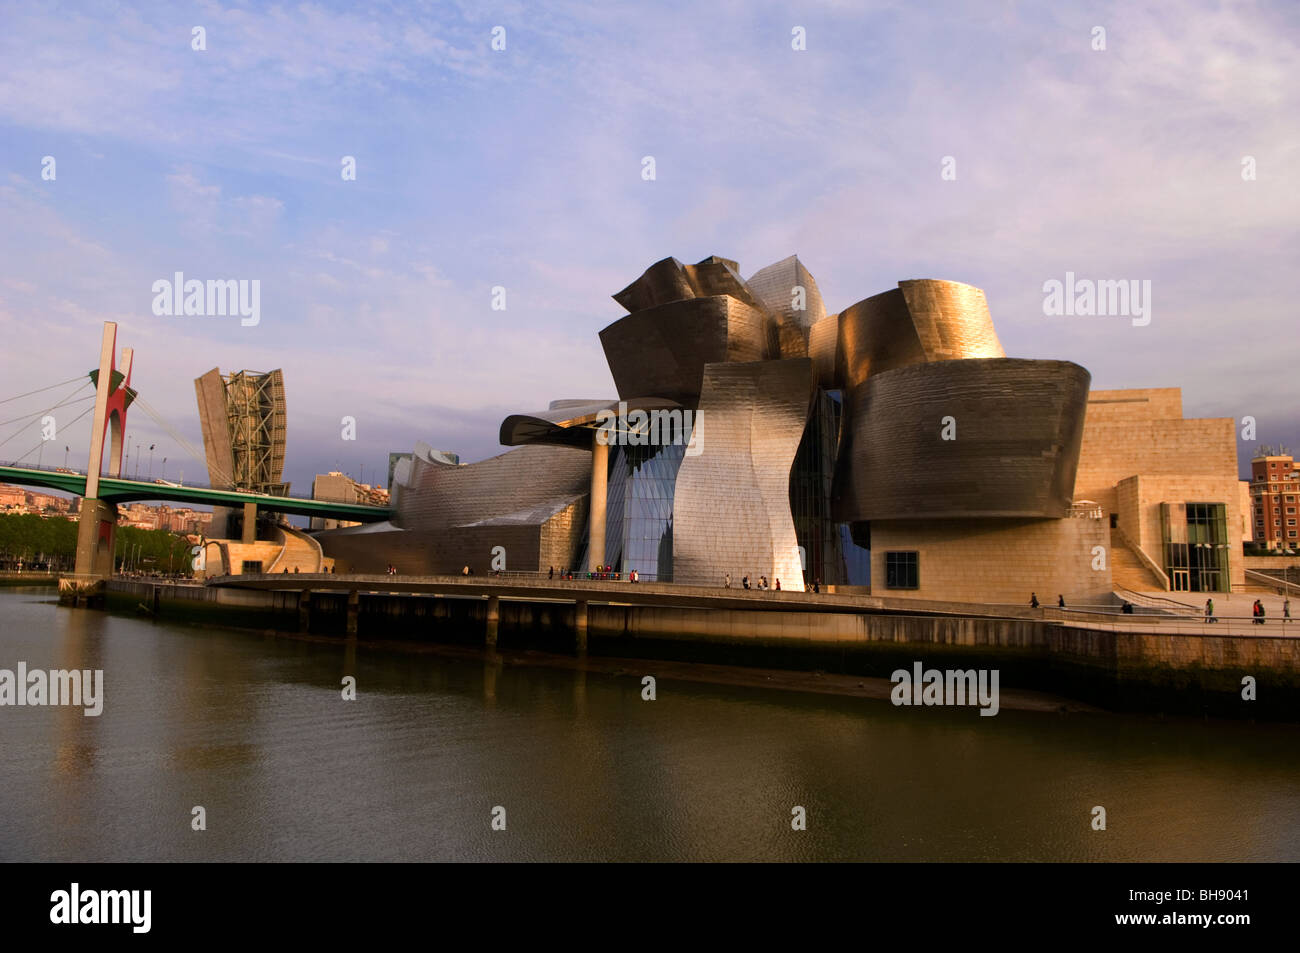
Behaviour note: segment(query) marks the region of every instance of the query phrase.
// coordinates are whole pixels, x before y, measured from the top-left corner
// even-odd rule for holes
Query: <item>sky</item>
[[[74,378],[96,365],[102,322],[119,322],[118,344],[135,348],[133,385],[169,426],[133,410],[127,432],[154,450],[154,476],[205,478],[171,433],[201,448],[193,379],[210,369],[284,370],[289,422],[285,478],[306,493],[313,474],[338,469],[369,482],[418,440],[473,461],[497,454],[500,420],[559,399],[615,396],[597,333],[625,312],[610,298],[658,259],[735,258],[743,275],[798,253],[832,313],[910,278],[949,278],[982,287],[1008,356],[1070,360],[1090,369],[1094,388],[1181,387],[1187,416],[1255,418],[1257,442],[1239,442],[1244,462],[1260,442],[1300,448],[1300,352],[1293,287],[1300,262],[1300,3],[745,2],[741,3],[29,4],[4,1],[0,10],[0,400]],[[1151,281],[1151,322],[1140,326],[1127,316],[1045,315],[1045,281],[1077,279]],[[260,317],[154,314],[154,283],[174,276],[260,281]],[[85,465],[90,427],[78,404],[53,412],[63,430],[46,450],[37,427],[0,426],[0,457]],[[0,423],[58,401],[60,389],[0,406]],[[505,288],[505,310],[493,309],[493,288]]]

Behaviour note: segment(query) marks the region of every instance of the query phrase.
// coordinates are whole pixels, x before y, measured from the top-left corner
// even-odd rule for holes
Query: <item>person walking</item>
[[[548,580],[553,580],[555,573],[555,568],[553,565],[549,567],[548,576]]]
[[[1289,596],[1284,600],[1283,607],[1283,620],[1284,624],[1290,621],[1291,617],[1291,610]]]
[[[775,581],[775,591],[781,591],[781,583],[778,577]]]
[[[731,577],[729,573],[724,574],[724,589],[731,589]]]
[[[1066,608],[1066,604],[1062,594],[1058,594],[1058,607],[1063,609]]]
[[[1036,609],[1040,607],[1039,601],[1037,598],[1036,593],[1031,593],[1031,597],[1030,604],[1031,608]]]
[[[748,590],[752,587],[750,587],[749,577],[747,575],[742,578],[742,586],[744,590]]]
[[[1207,598],[1204,610],[1204,620],[1207,624],[1215,621],[1214,616],[1213,600],[1211,598]]]

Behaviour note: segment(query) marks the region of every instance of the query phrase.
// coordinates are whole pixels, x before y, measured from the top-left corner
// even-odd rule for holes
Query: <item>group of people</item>
[[[1036,593],[1031,593],[1030,607],[1035,609],[1039,608],[1041,604],[1038,599]],[[1066,608],[1066,603],[1062,594],[1058,594],[1058,608]]]
[[[1256,599],[1253,606],[1252,613],[1254,624],[1265,624],[1266,620],[1266,616],[1265,609],[1261,600]],[[1283,603],[1282,612],[1282,618],[1284,624],[1291,620],[1291,609],[1289,597],[1286,597]]]
[[[760,575],[757,584],[751,584],[750,577],[746,575],[741,580],[742,588],[747,590],[754,589],[763,590],[782,591],[781,581],[778,577],[771,585],[765,575]],[[730,573],[725,573],[723,583],[725,589],[732,589],[732,578]],[[820,593],[820,577],[813,581],[811,592]]]
[[[622,572],[614,569],[611,565],[603,565],[584,573],[579,570],[577,578],[591,580],[621,580],[623,576]],[[560,579],[570,581],[575,578],[575,571],[571,568],[563,568],[558,570],[551,565],[548,569],[548,579],[555,580],[557,573]],[[633,569],[627,573],[627,581],[631,583],[639,582],[639,570]]]

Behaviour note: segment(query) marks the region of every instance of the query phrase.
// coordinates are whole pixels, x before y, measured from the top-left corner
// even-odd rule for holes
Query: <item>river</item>
[[[974,709],[898,708],[879,700],[659,679],[654,701],[643,700],[641,674],[655,674],[655,662],[631,663],[627,675],[276,636],[221,628],[190,627],[55,605],[53,590],[0,590],[0,668],[103,670],[103,714],[88,718],[80,707],[0,707],[0,861],[301,860],[512,861],[570,860],[739,861],[1295,861],[1300,860],[1300,726],[1003,709],[996,717],[980,717]],[[1106,831],[1092,830],[1094,805],[1106,810]],[[356,700],[343,700],[343,678],[356,678]],[[806,830],[791,830],[796,805],[806,812]],[[202,807],[206,830],[194,830],[194,808]]]

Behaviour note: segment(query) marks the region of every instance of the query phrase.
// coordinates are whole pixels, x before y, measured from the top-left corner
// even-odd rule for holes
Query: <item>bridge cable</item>
[[[175,430],[150,404],[137,394],[134,402],[186,452],[197,462],[206,466],[210,466],[205,454],[200,454],[192,444]],[[233,476],[219,467],[210,467],[216,471],[216,476],[234,485]],[[212,475],[211,471],[209,475],[210,480]]]
[[[65,429],[71,426],[94,410],[94,404],[90,404],[84,411],[71,421],[63,425]],[[16,463],[20,462],[32,453],[38,450],[47,442],[43,439],[34,446],[28,451],[14,461]]]
[[[0,404],[7,403],[48,390],[60,387],[86,377],[88,375],[79,375],[79,376],[60,383],[50,385],[27,393],[4,399],[0,399]]]
[[[70,392],[59,402],[49,407],[26,416],[13,419],[4,423],[6,424],[23,420],[32,417],[31,421],[0,442],[0,447],[21,433],[37,422],[39,418],[58,408],[70,403],[76,403],[94,396],[82,398],[74,402],[70,399],[82,389],[89,384],[88,379],[77,388]]]

